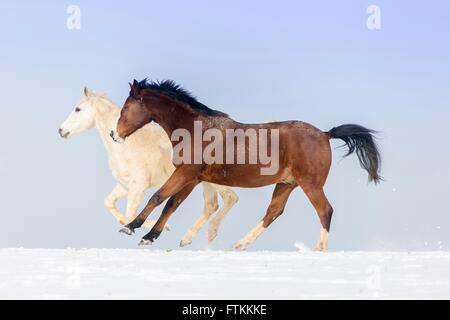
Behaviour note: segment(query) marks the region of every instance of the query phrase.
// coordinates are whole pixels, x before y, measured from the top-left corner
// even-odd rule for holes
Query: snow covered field
[[[450,298],[450,252],[414,252],[410,253],[384,252],[335,252],[327,253],[301,252],[234,252],[212,251],[164,251],[108,249],[57,250],[49,249],[0,249],[0,299],[31,298],[46,299],[61,298],[65,299],[76,298],[91,299],[100,298],[125,299],[129,298],[146,299],[305,299],[324,298],[329,299],[426,298]]]

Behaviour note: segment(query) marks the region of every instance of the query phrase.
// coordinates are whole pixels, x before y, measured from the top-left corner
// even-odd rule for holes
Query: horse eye
[[[75,107],[75,112],[80,112],[81,110],[81,109],[77,107],[76,109]]]

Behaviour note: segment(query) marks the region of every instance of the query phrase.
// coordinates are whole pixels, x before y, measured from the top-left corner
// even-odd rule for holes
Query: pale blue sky
[[[106,94],[121,106],[128,93],[128,81],[134,78],[174,79],[193,92],[205,104],[228,113],[237,120],[250,122],[292,119],[305,120],[324,130],[345,123],[357,123],[381,131],[379,142],[384,159],[383,172],[386,181],[379,186],[367,185],[365,172],[361,170],[354,156],[341,161],[342,150],[334,150],[334,163],[325,189],[335,210],[330,239],[330,250],[433,250],[450,248],[450,214],[448,203],[450,192],[450,3],[445,1],[124,1],[22,1],[4,1],[0,2],[0,76],[1,94],[0,187],[2,203],[0,247],[135,247],[142,233],[130,238],[118,233],[118,226],[103,206],[103,200],[114,184],[100,139],[94,131],[63,141],[56,131],[80,97],[83,85]],[[319,224],[315,212],[298,189],[291,197],[285,212],[256,243],[251,249],[294,250],[294,242],[300,241],[312,246],[318,238]],[[225,221],[213,249],[228,249],[258,222],[270,200],[271,188],[237,190],[241,199]],[[201,212],[201,192],[197,189],[171,219],[172,232],[163,233],[154,248],[176,248],[183,234]],[[66,9],[71,3],[81,7],[82,30],[70,31],[66,28]],[[366,9],[371,3],[381,7],[381,31],[371,31],[366,28]],[[206,249],[206,237],[203,231],[190,248]]]

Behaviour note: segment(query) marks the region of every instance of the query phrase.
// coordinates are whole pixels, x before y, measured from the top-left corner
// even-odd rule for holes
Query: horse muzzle
[[[61,128],[59,128],[58,132],[61,137],[62,138],[67,139],[69,137],[70,133],[70,131],[66,131]]]
[[[123,143],[124,141],[124,139],[118,136],[118,135],[115,131],[111,130],[110,135],[110,136],[115,142],[119,143]]]

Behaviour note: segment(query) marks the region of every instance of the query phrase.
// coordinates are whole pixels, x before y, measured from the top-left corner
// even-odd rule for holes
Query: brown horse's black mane
[[[188,91],[174,81],[173,80],[151,81],[144,79],[138,83],[139,90],[150,89],[156,90],[165,95],[169,97],[188,104],[191,108],[195,110],[206,114],[211,116],[215,116],[228,117],[227,114],[220,111],[214,110],[201,103]]]

